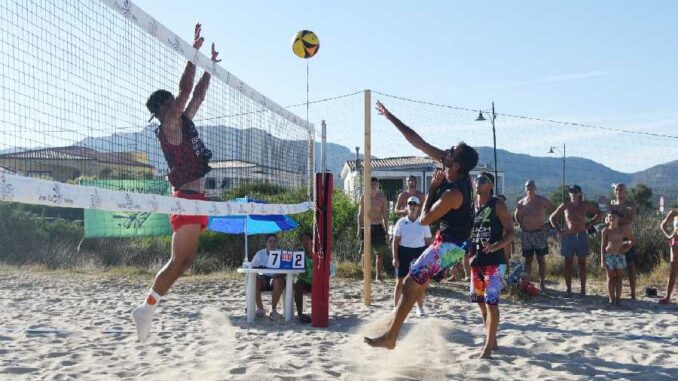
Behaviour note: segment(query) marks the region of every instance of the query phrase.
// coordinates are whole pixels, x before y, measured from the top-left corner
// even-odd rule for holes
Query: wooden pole
[[[370,216],[371,200],[371,106],[371,90],[364,90],[364,141],[363,196],[363,244],[363,251],[364,293],[364,304],[369,306],[371,303],[371,254],[372,250],[371,245],[371,220]]]

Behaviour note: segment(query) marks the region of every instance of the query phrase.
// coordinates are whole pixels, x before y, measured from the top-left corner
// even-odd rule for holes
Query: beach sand
[[[391,351],[369,347],[362,342],[363,335],[378,334],[387,324],[392,308],[392,280],[373,284],[372,306],[363,305],[361,280],[333,279],[330,301],[330,327],[316,328],[293,321],[279,323],[261,317],[252,324],[245,323],[243,281],[237,280],[182,278],[158,307],[152,335],[145,344],[137,341],[130,313],[147,292],[151,278],[69,273],[27,272],[19,270],[0,271],[0,380],[229,380],[233,379],[260,380],[446,380],[450,379],[525,380],[563,380],[618,379],[659,380],[678,379],[678,306],[658,306],[655,299],[623,300],[622,308],[608,308],[599,284],[596,296],[566,299],[556,284],[548,294],[528,301],[502,301],[498,341],[500,347],[491,360],[476,360],[484,338],[478,307],[467,302],[467,286],[462,283],[446,283],[429,288],[426,305],[427,317],[417,318],[413,312],[405,324],[397,348]],[[264,305],[269,305],[270,295],[264,295]]]

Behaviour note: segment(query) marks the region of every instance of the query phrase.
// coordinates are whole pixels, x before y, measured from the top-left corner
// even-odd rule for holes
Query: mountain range
[[[277,170],[306,173],[306,155],[299,152],[306,152],[306,142],[302,140],[290,140],[277,137],[266,131],[254,128],[244,129],[222,126],[209,126],[199,128],[199,132],[208,147],[213,148],[213,160],[241,160],[265,165]],[[579,184],[589,199],[598,195],[610,195],[612,183],[624,183],[631,187],[639,183],[644,183],[652,189],[655,198],[663,195],[669,200],[675,200],[678,195],[678,160],[660,164],[644,170],[632,173],[620,172],[589,159],[578,157],[565,157],[566,185]],[[498,168],[505,174],[504,192],[509,200],[514,200],[523,194],[523,185],[527,179],[535,180],[541,193],[547,195],[562,184],[562,157],[538,157],[497,149]],[[151,164],[161,171],[166,170],[166,163],[161,153],[158,140],[154,132],[155,126],[149,125],[138,132],[86,138],[75,144],[103,151],[142,151],[147,153]],[[347,147],[330,142],[326,143],[326,168],[334,174],[335,187],[342,187],[340,174],[345,161],[356,159],[356,153]],[[493,165],[493,147],[476,147],[479,153],[479,163]],[[315,167],[320,169],[320,143],[315,142]],[[287,159],[277,162],[273,158],[285,157]],[[217,150],[214,145],[222,145]]]

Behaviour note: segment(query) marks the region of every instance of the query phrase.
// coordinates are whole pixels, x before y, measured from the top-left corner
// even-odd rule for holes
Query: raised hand
[[[443,171],[437,169],[434,173],[431,180],[430,189],[438,189],[445,179],[445,175]]]
[[[391,114],[387,108],[379,101],[377,101],[376,104],[376,110],[377,110],[379,115],[382,115],[388,118]]]
[[[194,34],[194,40],[193,47],[196,49],[200,49],[204,41],[204,39],[201,35],[201,24],[197,23],[195,27]]]
[[[221,59],[217,59],[219,52],[215,50],[215,45],[216,44],[212,43],[211,48],[211,58],[212,62],[216,63],[221,62]]]

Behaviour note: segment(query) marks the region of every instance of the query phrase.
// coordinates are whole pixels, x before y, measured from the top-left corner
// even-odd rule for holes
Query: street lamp
[[[485,111],[479,110],[479,114],[475,121],[485,121],[486,119],[482,113],[486,113],[492,125],[493,141],[494,168],[495,186],[495,195],[499,194],[498,193],[498,176],[497,161],[496,138],[495,124],[496,116],[494,102],[492,102],[492,107],[491,111]]]
[[[562,182],[561,189],[561,202],[564,203],[565,197],[564,198],[565,192],[565,180],[566,158],[566,147],[565,143],[563,143],[562,150]],[[555,146],[551,146],[549,149],[548,153],[550,154],[554,154],[556,150],[557,151],[561,149],[560,148]]]

